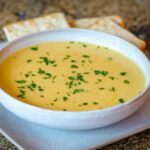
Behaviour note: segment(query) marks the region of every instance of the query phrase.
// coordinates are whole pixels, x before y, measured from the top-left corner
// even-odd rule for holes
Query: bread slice
[[[69,21],[69,23],[71,27],[86,28],[90,27],[91,25],[96,23],[97,21],[105,19],[111,20],[119,25],[123,27],[125,27],[125,24],[123,20],[120,16],[116,15],[112,15],[112,16],[101,17],[87,18],[83,18],[75,20],[73,20]]]
[[[109,17],[105,17],[101,18],[98,19],[94,18],[90,20],[91,19],[83,19],[77,20],[75,26],[79,28],[84,28],[96,30],[103,32],[109,33],[120,37],[128,41],[136,46],[142,50],[144,50],[146,46],[146,42],[140,39],[126,29],[121,27],[122,25],[120,27],[120,24],[124,21],[118,18],[120,17],[116,17],[110,16]]]
[[[18,38],[29,34],[34,33],[41,31],[53,30],[60,29],[69,28],[69,25],[63,13],[55,13],[41,17],[27,20],[19,22],[5,26],[3,29],[8,39],[8,41],[11,41]]]
[[[127,30],[121,27],[112,21],[107,19],[106,19],[102,21],[100,20],[95,24],[91,25],[90,28],[91,29],[100,31],[108,33],[121,37],[121,38],[126,40],[133,44],[142,50],[144,50],[146,46],[146,42],[138,38],[133,34]]]

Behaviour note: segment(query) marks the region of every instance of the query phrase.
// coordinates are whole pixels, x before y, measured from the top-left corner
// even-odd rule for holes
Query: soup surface
[[[106,108],[123,103],[136,96],[142,91],[145,85],[144,75],[138,66],[128,58],[119,53],[105,47],[79,42],[50,42],[24,48],[15,52],[5,59],[0,65],[0,84],[1,88],[14,97],[23,102],[45,108],[55,110],[74,111],[93,110]]]

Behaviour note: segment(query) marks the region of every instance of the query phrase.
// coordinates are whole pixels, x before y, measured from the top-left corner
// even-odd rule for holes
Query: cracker
[[[41,31],[45,31],[52,30],[62,29],[69,28],[69,25],[65,17],[62,13],[52,13],[54,14],[47,15],[37,18],[27,20],[23,21],[8,25],[3,28],[6,35],[8,39],[8,41],[11,41],[23,36],[34,33]]]

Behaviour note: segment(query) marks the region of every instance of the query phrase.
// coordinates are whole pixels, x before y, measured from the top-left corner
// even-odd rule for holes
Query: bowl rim
[[[30,104],[24,102],[17,99],[9,94],[4,90],[0,87],[0,92],[11,99],[12,100],[29,108],[33,108],[34,110],[41,111],[47,113],[53,113],[70,114],[79,114],[96,113],[101,112],[101,113],[109,111],[113,111],[115,109],[127,107],[127,105],[133,104],[134,103],[139,99],[145,95],[150,89],[150,80],[148,84],[144,89],[143,89],[141,93],[136,96],[132,98],[128,101],[124,103],[119,104],[109,107],[100,109],[90,110],[72,111],[54,110],[45,108]],[[69,31],[75,32],[77,31],[82,32],[86,32],[105,35],[113,38],[117,39],[122,42],[129,46],[133,49],[135,49],[137,53],[144,56],[145,62],[146,60],[148,64],[149,62],[149,70],[150,68],[150,62],[146,56],[142,53],[140,49],[135,46],[127,41],[117,36],[107,33],[99,31],[96,31],[87,29],[83,29],[77,28],[79,29],[62,29],[51,31],[43,31],[36,33],[30,34],[19,38],[7,43],[1,50],[0,53],[5,50],[5,49],[10,47],[11,45],[15,45],[14,44],[32,37],[39,36],[48,32],[51,33]],[[2,103],[1,100],[0,103]],[[61,41],[63,41],[62,39]],[[126,57],[128,57],[127,55]]]

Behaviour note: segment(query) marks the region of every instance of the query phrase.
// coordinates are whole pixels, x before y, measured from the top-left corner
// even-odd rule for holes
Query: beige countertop
[[[103,16],[116,14],[121,15],[124,19],[129,30],[148,42],[147,50],[145,52],[148,57],[150,57],[150,0],[0,0],[0,41],[7,40],[2,30],[2,27],[7,24],[22,20],[39,16],[53,12],[64,12],[67,18],[79,18],[84,17]],[[105,147],[100,149],[103,150],[150,150],[150,129],[148,130],[118,142]],[[13,145],[4,137],[0,133],[0,150],[16,150],[17,148]]]

